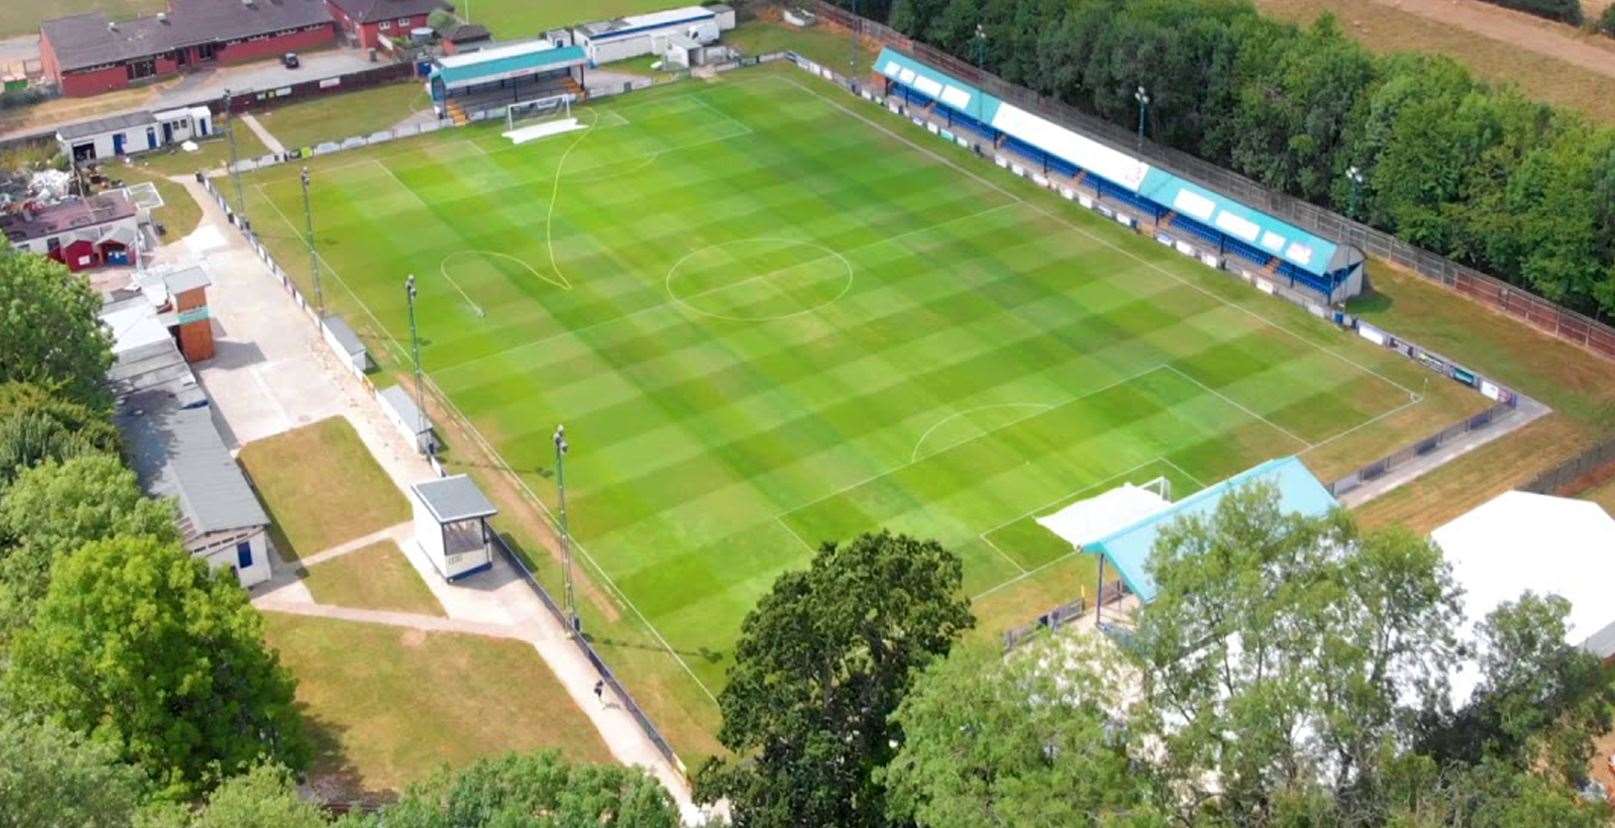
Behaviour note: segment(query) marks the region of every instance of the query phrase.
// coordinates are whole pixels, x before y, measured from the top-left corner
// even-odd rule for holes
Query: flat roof
[[[497,510],[467,474],[453,476],[414,484],[411,489],[439,523],[443,524],[497,515]]]
[[[1128,588],[1145,603],[1152,601],[1159,592],[1149,569],[1149,559],[1161,529],[1179,517],[1208,516],[1215,511],[1224,496],[1235,489],[1261,481],[1272,485],[1278,490],[1280,511],[1316,517],[1336,508],[1336,500],[1296,456],[1267,461],[1193,494],[1095,542],[1088,550],[1104,556],[1117,571]]]
[[[347,354],[352,355],[365,352],[366,348],[351,327],[341,318],[337,316],[329,316],[323,319],[323,324],[330,334],[342,347]]]
[[[58,131],[58,137],[64,140],[72,140],[118,132],[133,128],[138,128],[157,124],[157,119],[153,113],[148,111],[139,111],[112,116],[105,118],[63,126]]]
[[[424,434],[430,431],[432,427],[430,419],[421,415],[420,411],[411,395],[400,385],[392,385],[378,392],[378,397],[384,405],[388,406],[403,422],[416,424],[415,431],[416,435]]]
[[[582,24],[577,28],[592,40],[609,40],[663,27],[716,18],[716,12],[704,6],[687,6],[656,12]]]

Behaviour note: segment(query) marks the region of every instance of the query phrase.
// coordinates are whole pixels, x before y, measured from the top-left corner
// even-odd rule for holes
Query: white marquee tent
[[[1435,530],[1430,536],[1452,568],[1455,580],[1463,589],[1462,605],[1466,618],[1466,634],[1473,635],[1475,625],[1503,603],[1517,600],[1525,591],[1562,596],[1572,604],[1567,621],[1569,642],[1583,647],[1609,662],[1615,655],[1615,520],[1597,503],[1510,490]],[[1477,671],[1468,668],[1453,677],[1452,696],[1456,704],[1467,700],[1479,678]]]

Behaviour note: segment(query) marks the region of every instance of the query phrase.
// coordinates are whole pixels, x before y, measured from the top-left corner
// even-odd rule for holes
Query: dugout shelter
[[[994,154],[1007,150],[1040,166],[1044,177],[1061,182],[1069,190],[1089,190],[1101,202],[1136,215],[1160,241],[1214,265],[1296,290],[1333,305],[1361,292],[1365,261],[1361,249],[1317,236],[1258,209],[1159,168],[1131,154],[1044,119],[889,47],[878,55],[874,68],[890,107],[911,115],[941,120],[951,133],[967,135],[975,140],[959,139]]]
[[[411,485],[412,501],[417,545],[444,578],[451,582],[488,569],[492,566],[493,531],[487,521],[498,511],[469,477],[463,474]]]
[[[459,123],[500,115],[509,105],[569,95],[576,101],[584,98],[586,56],[582,48],[575,46],[558,46],[545,38],[491,47],[468,53],[441,57],[433,61],[427,77],[426,86],[437,114]]]

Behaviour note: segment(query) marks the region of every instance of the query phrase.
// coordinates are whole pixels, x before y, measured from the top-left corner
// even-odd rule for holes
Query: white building
[[[445,580],[454,581],[491,567],[493,535],[487,520],[498,512],[468,476],[464,474],[411,485],[417,544]]]
[[[701,45],[717,42],[721,32],[734,29],[736,15],[731,7],[720,5],[708,6],[692,6],[604,21],[581,24],[573,30],[574,42],[585,49],[591,66],[619,61],[650,54],[664,55],[675,38],[683,38]]]
[[[345,365],[358,376],[363,377],[370,366],[366,347],[349,325],[341,317],[329,316],[321,321],[323,336],[328,345],[345,359]]]
[[[194,106],[156,112],[142,111],[61,127],[56,136],[59,145],[68,156],[78,162],[102,160],[151,151],[188,140],[207,137],[213,133],[213,116],[206,106]]]
[[[269,580],[272,574],[267,535],[269,520],[243,474],[217,431],[204,395],[158,388],[135,393],[121,400],[116,420],[132,465],[144,489],[154,497],[173,499],[183,547],[215,568],[231,568],[244,588]]]
[[[139,264],[143,242],[140,230],[141,211],[124,189],[95,194],[87,198],[75,197],[37,209],[27,208],[0,217],[0,231],[12,247],[52,258],[75,272],[107,265],[125,266]]]
[[[1567,643],[1586,649],[1609,664],[1615,663],[1615,519],[1594,502],[1510,490],[1431,532],[1431,538],[1451,566],[1455,582],[1463,589],[1462,606],[1466,621],[1459,637],[1473,639],[1474,627],[1505,602],[1517,601],[1526,590],[1541,595],[1557,595],[1569,601]],[[1452,697],[1455,704],[1466,702],[1481,677],[1472,665],[1453,675]]]
[[[422,413],[409,393],[402,386],[394,385],[377,392],[377,397],[387,418],[393,423],[416,450],[423,453],[435,451],[438,445],[431,421]]]

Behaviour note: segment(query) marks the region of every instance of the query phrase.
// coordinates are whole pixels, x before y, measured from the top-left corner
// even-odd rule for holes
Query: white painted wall
[[[269,558],[266,532],[262,529],[258,529],[245,539],[251,551],[252,562],[250,566],[243,568],[238,566],[239,556],[236,543],[232,542],[227,545],[201,553],[209,565],[215,569],[224,568],[233,568],[241,585],[246,589],[270,579],[273,573]],[[207,543],[207,538],[199,539],[199,543]]]

